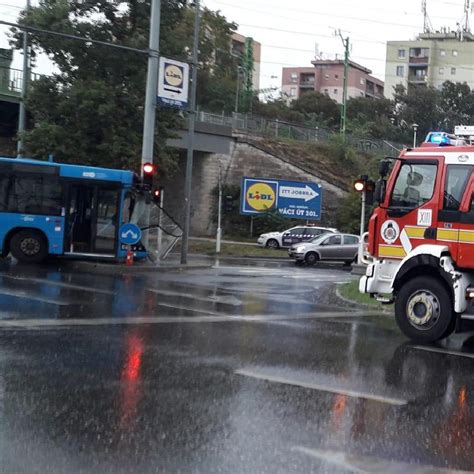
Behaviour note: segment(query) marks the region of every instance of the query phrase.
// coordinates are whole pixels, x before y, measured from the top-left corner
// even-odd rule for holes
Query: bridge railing
[[[18,69],[3,67],[5,66],[0,66],[0,94],[4,94],[16,96],[20,96],[21,94],[23,83],[23,71]],[[34,73],[30,73],[30,80],[34,81],[40,77],[40,74]]]
[[[200,110],[197,115],[197,121],[219,125],[231,126],[234,132],[245,135],[279,139],[289,139],[307,142],[327,142],[330,138],[339,135],[335,132],[321,127],[311,127],[278,120],[273,120],[262,117],[249,114],[242,114],[234,113],[230,116],[209,113]],[[388,155],[392,155],[405,147],[404,145],[383,140],[365,137],[358,137],[348,134],[347,139],[352,146],[361,152],[372,154],[379,154],[384,153]]]

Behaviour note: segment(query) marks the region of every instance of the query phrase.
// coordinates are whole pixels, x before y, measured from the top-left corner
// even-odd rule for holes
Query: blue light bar
[[[443,132],[429,132],[426,138],[425,142],[427,143],[431,143],[436,144],[441,146],[446,145],[450,145],[451,143],[450,137],[449,137],[447,133]]]

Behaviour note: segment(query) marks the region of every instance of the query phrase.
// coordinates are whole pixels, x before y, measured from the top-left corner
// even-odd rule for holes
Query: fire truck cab
[[[438,132],[429,133],[421,147],[402,151],[399,158],[382,161],[380,168],[380,178],[376,185],[375,199],[380,203],[369,220],[367,269],[359,284],[359,291],[368,294],[385,303],[394,303],[396,321],[402,332],[412,340],[430,342],[439,340],[462,328],[462,321],[469,318],[467,312],[474,295],[474,127],[459,126],[454,135]],[[391,162],[394,166],[386,180]]]

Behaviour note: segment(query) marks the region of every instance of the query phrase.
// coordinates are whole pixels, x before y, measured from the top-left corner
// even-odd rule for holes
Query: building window
[[[453,50],[452,53],[452,55],[456,57],[457,55],[458,57],[458,51],[457,50]]]
[[[398,52],[398,58],[401,59],[405,58],[406,56],[406,50],[404,49],[399,49]]]
[[[440,67],[439,70],[439,75],[444,75],[444,67]]]
[[[329,79],[329,75],[327,74],[325,74],[325,79],[328,80]]]
[[[329,94],[329,90],[328,89],[324,89],[324,93],[327,94]]]
[[[334,92],[335,96],[336,95],[338,94],[338,90],[336,87],[333,92]]]
[[[456,75],[456,67],[452,67],[451,70],[451,75]]]
[[[291,73],[291,82],[297,82],[298,76],[298,74],[296,73]]]
[[[365,83],[365,82],[364,78],[360,78],[360,85],[364,85]]]
[[[396,71],[396,75],[399,77],[404,77],[404,66],[397,66]]]
[[[339,77],[339,75],[337,74],[335,74],[335,79],[338,79]]]
[[[439,51],[441,57],[444,57],[446,55],[446,51],[443,49],[441,49],[440,52]]]
[[[292,87],[291,89],[290,87],[290,97],[296,97],[296,88]]]

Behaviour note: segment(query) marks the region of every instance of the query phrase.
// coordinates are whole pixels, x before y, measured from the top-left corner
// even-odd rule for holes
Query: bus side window
[[[129,192],[127,192],[124,197],[122,209],[122,217],[123,223],[127,223],[130,222],[133,211],[134,204],[134,200],[132,194]]]

